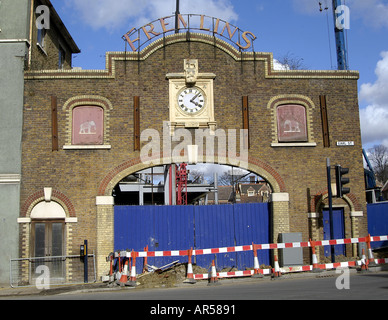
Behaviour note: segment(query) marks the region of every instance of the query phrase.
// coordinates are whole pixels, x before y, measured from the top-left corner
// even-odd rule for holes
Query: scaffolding
[[[176,176],[177,196],[177,205],[187,205],[187,179],[188,181],[187,164],[185,163],[181,163],[177,168],[176,172]]]

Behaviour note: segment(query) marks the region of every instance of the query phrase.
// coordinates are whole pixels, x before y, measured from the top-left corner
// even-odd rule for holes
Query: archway
[[[142,163],[139,157],[126,161],[109,172],[102,181],[98,190],[98,196],[96,197],[97,213],[97,276],[105,275],[107,271],[106,257],[114,250],[113,246],[114,242],[114,198],[112,194],[116,185],[124,178],[134,173],[154,166]],[[256,174],[264,179],[270,184],[272,191],[270,199],[272,214],[272,242],[277,242],[278,234],[280,233],[289,232],[289,196],[286,191],[285,184],[279,173],[267,163],[257,159],[249,158],[247,165],[247,170]],[[214,163],[230,165],[229,161],[222,157],[214,157]],[[161,157],[157,164],[171,164],[171,159]],[[182,155],[181,162],[188,162],[188,158]]]
[[[333,209],[336,215],[342,215],[340,217],[344,224],[343,234],[344,238],[356,238],[360,236],[359,231],[358,218],[363,216],[363,211],[361,210],[361,206],[355,195],[351,193],[344,195],[342,199],[338,199],[334,198]],[[326,189],[317,193],[311,197],[310,205],[309,220],[310,235],[313,240],[325,240],[325,220],[331,219],[328,215],[329,207],[327,203],[328,201],[328,190]],[[352,253],[352,256],[357,256],[357,243],[354,243],[346,245],[346,252]],[[323,248],[317,247],[317,254],[323,258]],[[328,229],[330,226],[326,226],[326,233]]]

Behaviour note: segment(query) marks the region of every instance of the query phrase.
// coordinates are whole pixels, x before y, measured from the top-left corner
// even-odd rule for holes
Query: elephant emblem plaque
[[[103,144],[103,108],[95,106],[81,106],[73,109],[73,144],[82,145],[96,145]]]

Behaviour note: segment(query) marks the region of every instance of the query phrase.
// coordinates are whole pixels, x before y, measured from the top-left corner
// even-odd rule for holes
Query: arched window
[[[72,122],[72,145],[102,145],[104,140],[104,108],[97,106],[78,106],[73,109]]]
[[[312,100],[308,96],[290,94],[274,96],[268,103],[267,108],[271,111],[272,123],[272,138],[271,147],[315,147],[316,143],[314,137],[313,114],[315,106]]]
[[[278,142],[304,142],[308,141],[307,126],[306,110],[304,106],[300,105],[293,104],[279,105],[276,110],[277,114],[277,124]]]
[[[84,95],[71,98],[65,103],[62,109],[67,113],[66,140],[63,148],[67,150],[88,149],[110,149],[111,147],[109,140],[109,130],[110,112],[113,108],[113,107],[109,100],[103,97],[99,96]]]

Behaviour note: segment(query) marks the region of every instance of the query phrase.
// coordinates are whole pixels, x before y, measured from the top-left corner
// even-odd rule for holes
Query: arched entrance
[[[338,199],[334,198],[333,209],[333,214],[331,218],[329,214],[328,193],[327,189],[314,195],[311,199],[309,217],[309,225],[311,238],[315,240],[329,240],[332,236],[337,239],[346,238],[356,238],[360,236],[358,219],[364,215],[359,202],[354,194],[350,193],[348,195],[344,195],[342,199]],[[358,246],[356,242],[352,244],[334,246],[334,256],[358,256]],[[324,262],[325,258],[329,262],[331,254],[331,249],[328,245],[327,247],[316,247],[317,253]]]
[[[21,226],[21,235],[25,240],[25,244],[21,249],[20,257],[27,258],[33,257],[29,265],[22,265],[31,271],[24,272],[22,280],[27,283],[34,283],[34,279],[39,276],[39,273],[34,273],[38,266],[43,265],[47,266],[50,271],[50,281],[56,281],[60,282],[71,279],[70,264],[62,259],[46,259],[46,257],[59,257],[69,255],[69,244],[71,244],[71,237],[73,228],[73,224],[77,222],[74,207],[68,197],[59,191],[50,187],[46,187],[31,194],[22,207],[21,216],[17,221]]]
[[[97,211],[97,276],[105,275],[107,271],[106,257],[114,250],[114,200],[112,193],[116,185],[125,177],[133,173],[149,168],[151,166],[141,162],[140,158],[127,161],[110,171],[103,180],[100,185],[98,190],[99,194],[96,199]],[[266,163],[256,159],[248,158],[248,170],[260,176],[269,183],[273,192],[270,197],[271,207],[271,219],[270,223],[272,227],[271,233],[272,235],[272,242],[276,242],[279,233],[289,232],[289,196],[286,190],[284,182],[276,170]],[[220,158],[216,157],[214,163],[230,165],[230,163]],[[162,158],[161,164],[172,164],[170,159]],[[182,162],[187,162],[188,158],[182,157]]]

